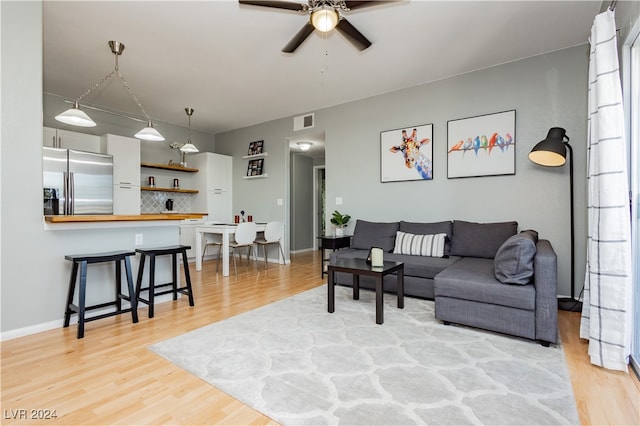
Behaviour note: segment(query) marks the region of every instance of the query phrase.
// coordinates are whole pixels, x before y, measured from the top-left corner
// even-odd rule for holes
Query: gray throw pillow
[[[414,234],[421,235],[438,234],[443,233],[447,234],[447,238],[445,240],[445,250],[444,255],[447,256],[450,254],[450,250],[452,233],[452,221],[446,221],[430,223],[400,221],[399,231]]]
[[[494,262],[495,277],[502,283],[524,285],[529,284],[534,274],[534,258],[536,254],[536,244],[538,239],[538,235],[536,231],[528,230],[522,232],[507,239],[498,250],[495,257]]]
[[[499,248],[506,240],[517,232],[517,222],[513,221],[509,222],[489,223],[477,223],[454,220],[451,244],[451,255],[485,258],[494,258]]]
[[[381,248],[386,252],[390,252],[394,249],[396,234],[398,230],[399,226],[398,222],[385,223],[375,222],[370,222],[357,219],[351,244],[351,248],[368,250],[373,247],[377,247]]]

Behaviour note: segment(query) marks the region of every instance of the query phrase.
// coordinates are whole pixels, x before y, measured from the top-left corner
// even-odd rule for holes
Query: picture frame
[[[260,158],[262,159],[254,159],[249,161],[248,164],[247,172],[247,176],[259,176],[263,174],[263,171],[264,159]]]
[[[380,179],[382,183],[433,179],[433,124],[423,124],[415,126],[408,126],[392,130],[380,131]]]
[[[516,125],[516,110],[508,110],[500,112],[447,121],[447,175],[448,179],[457,178],[508,175],[515,175]]]
[[[261,140],[260,141],[256,141],[252,142],[249,143],[248,155],[250,156],[254,155],[258,155],[263,153],[264,142],[265,141]]]

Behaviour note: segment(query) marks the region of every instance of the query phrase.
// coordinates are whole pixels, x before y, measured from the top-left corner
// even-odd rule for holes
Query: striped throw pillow
[[[395,245],[393,253],[433,257],[444,257],[445,245],[447,234],[443,233],[431,235],[419,235],[397,231],[396,236]]]

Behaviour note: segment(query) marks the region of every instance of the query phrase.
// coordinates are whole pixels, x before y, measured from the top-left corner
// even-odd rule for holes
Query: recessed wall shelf
[[[268,174],[265,173],[265,174],[250,176],[243,176],[244,179],[251,179],[264,178],[268,177]]]
[[[243,156],[242,158],[245,159],[260,158],[269,156],[268,155],[268,153],[266,152],[263,153],[250,155]]]
[[[175,189],[171,188],[151,187],[140,187],[141,191],[154,191],[167,192],[182,193],[195,194],[199,192],[198,190],[188,189]]]
[[[153,163],[148,163],[142,162],[141,167],[160,169],[185,172],[192,173],[197,172],[200,170],[194,168],[184,167],[177,165],[169,165]]]

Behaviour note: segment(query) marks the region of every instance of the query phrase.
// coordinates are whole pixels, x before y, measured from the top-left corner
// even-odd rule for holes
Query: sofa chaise
[[[476,223],[456,220],[431,223],[407,222],[373,222],[357,220],[350,247],[331,253],[330,260],[353,258],[365,259],[373,246],[384,249],[384,260],[404,262],[404,295],[435,300],[435,317],[446,324],[456,323],[540,341],[545,346],[557,342],[557,257],[549,241],[540,239],[534,230],[517,232],[518,222]],[[396,293],[396,277],[386,276],[383,284],[384,292]],[[352,286],[352,278],[349,274],[335,273],[336,284]],[[363,276],[360,281],[361,288],[374,289],[374,281]]]

